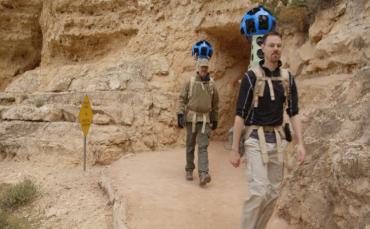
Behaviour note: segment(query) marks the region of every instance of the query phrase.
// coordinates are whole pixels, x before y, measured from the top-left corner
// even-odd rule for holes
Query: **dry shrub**
[[[8,210],[13,210],[21,206],[23,206],[31,202],[36,198],[37,190],[36,186],[31,180],[27,179],[25,179],[25,180],[17,184],[9,186],[3,191],[1,196],[0,199],[0,205],[1,209],[5,211]]]
[[[18,208],[25,206],[32,202],[36,198],[37,192],[37,188],[35,184],[29,179],[25,179],[25,180],[17,184],[12,185],[8,184],[0,184],[0,229],[27,229],[31,228],[31,224],[27,219],[23,217],[19,217],[15,216],[13,211]]]

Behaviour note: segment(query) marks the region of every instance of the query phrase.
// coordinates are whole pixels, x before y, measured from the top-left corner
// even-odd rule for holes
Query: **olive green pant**
[[[203,124],[202,122],[197,122],[194,134],[192,131],[192,123],[186,122],[186,129],[187,133],[186,138],[186,162],[185,171],[193,171],[195,168],[194,159],[194,155],[196,143],[198,144],[198,172],[209,172],[208,163],[208,152],[207,150],[209,143],[210,126],[207,122],[204,133],[201,133]]]
[[[242,224],[241,229],[264,229],[273,211],[280,190],[280,186],[283,179],[283,162],[278,160],[277,147],[277,143],[266,143],[269,157],[269,163],[264,164],[262,160],[260,147],[258,139],[255,139],[250,137],[244,143],[246,151],[247,163],[247,167],[246,171],[248,179],[248,193],[247,198],[244,203]],[[284,142],[282,146],[284,148],[287,142]]]

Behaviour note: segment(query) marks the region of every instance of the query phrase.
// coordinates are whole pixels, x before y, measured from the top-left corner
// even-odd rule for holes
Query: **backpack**
[[[263,69],[259,66],[256,66],[249,69],[253,71],[256,77],[256,81],[253,90],[253,94],[252,103],[249,109],[246,117],[248,118],[251,112],[254,108],[258,107],[258,101],[259,97],[263,97],[265,88],[266,82],[270,91],[270,97],[273,102],[275,98],[272,81],[282,81],[283,86],[284,90],[284,94],[285,98],[283,111],[288,105],[288,100],[291,94],[290,87],[290,76],[288,70],[281,68],[279,77],[266,77]],[[243,136],[245,137],[249,136],[249,134],[254,128],[262,133],[258,133],[263,162],[267,163],[269,160],[267,153],[266,144],[264,136],[262,127],[252,126],[246,130],[245,129],[246,135],[242,135],[241,139],[242,143],[240,143],[240,153],[243,154],[245,153],[244,145],[242,144],[244,141]],[[283,158],[280,146],[281,146],[281,138],[277,136],[277,149],[278,153],[279,161],[283,161]],[[275,132],[277,131],[281,133],[282,131],[286,138],[287,134],[287,131],[281,127],[277,128],[274,128]],[[283,126],[287,126],[285,125],[283,119]],[[261,140],[262,136],[264,140]],[[289,123],[288,126],[289,129]]]
[[[190,84],[188,94],[188,98],[190,98],[192,96],[193,88],[196,82],[196,76],[193,76],[190,80]],[[211,77],[210,76],[209,87],[211,92],[211,96],[213,96],[215,84],[214,79]]]

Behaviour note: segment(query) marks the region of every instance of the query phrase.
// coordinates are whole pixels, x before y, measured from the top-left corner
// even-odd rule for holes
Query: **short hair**
[[[273,32],[266,33],[262,38],[263,44],[265,44],[265,42],[269,36],[276,36],[280,37],[281,40],[282,38],[282,34],[276,31],[271,31]]]

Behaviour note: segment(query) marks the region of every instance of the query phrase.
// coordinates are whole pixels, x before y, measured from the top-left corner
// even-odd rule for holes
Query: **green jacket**
[[[190,87],[192,80],[188,80],[183,87],[179,97],[178,113],[185,114],[186,120],[188,122],[192,122],[194,113],[192,112],[196,112],[196,122],[203,122],[203,114],[207,113],[206,117],[206,121],[210,123],[210,114],[212,114],[215,120],[213,121],[218,121],[218,111],[219,99],[218,92],[215,86],[213,79],[206,81],[202,81],[199,75],[197,74],[194,81],[191,91]]]

